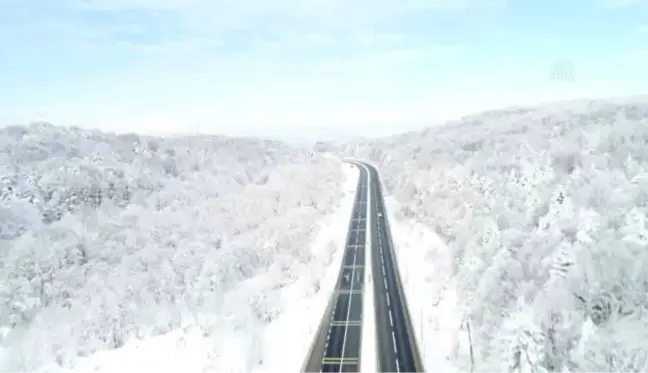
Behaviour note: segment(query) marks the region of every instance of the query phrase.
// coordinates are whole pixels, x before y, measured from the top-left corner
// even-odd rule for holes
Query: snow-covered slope
[[[32,370],[74,366],[83,355],[134,344],[139,340],[168,333],[181,335],[172,343],[186,343],[193,338],[209,338],[202,361],[218,371],[249,370],[263,363],[265,330],[296,298],[286,296],[286,289],[299,278],[299,295],[314,296],[338,247],[328,245],[316,252],[310,249],[312,240],[321,235],[322,223],[335,212],[343,196],[348,194],[349,175],[338,160],[324,157],[274,141],[212,137],[166,139],[110,134],[36,124],[27,127],[17,126],[0,129],[0,370]]]
[[[645,371],[648,363],[648,226],[648,99],[643,97],[624,100],[563,102],[537,108],[492,111],[417,132],[349,145],[345,153],[374,161],[379,167],[391,197],[392,226],[415,325],[428,370],[537,371]]]

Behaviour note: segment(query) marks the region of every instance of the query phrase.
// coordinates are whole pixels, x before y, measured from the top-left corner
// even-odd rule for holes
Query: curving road
[[[423,371],[401,283],[388,224],[379,176],[376,168],[369,164],[350,161],[361,170],[345,247],[344,257],[335,290],[332,295],[303,367],[304,372],[360,372],[361,341],[363,322],[363,304],[366,233],[370,232],[372,256],[373,288],[375,302],[376,342],[377,369],[382,372],[416,372]],[[367,227],[367,211],[371,214],[371,227]],[[371,206],[367,206],[368,200],[368,193],[372,193]]]

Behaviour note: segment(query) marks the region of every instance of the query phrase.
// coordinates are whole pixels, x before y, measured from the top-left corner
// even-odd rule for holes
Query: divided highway
[[[352,162],[361,170],[345,247],[344,257],[337,283],[303,368],[304,372],[360,372],[360,365],[362,328],[373,326],[363,324],[363,312],[372,312],[363,305],[366,233],[370,233],[373,282],[373,288],[375,303],[375,316],[377,343],[371,343],[366,348],[376,347],[377,369],[382,372],[422,372],[423,370],[410,319],[403,291],[386,215],[385,205],[378,173],[375,167],[368,164]],[[367,212],[371,213],[371,226],[367,228]],[[369,193],[371,193],[371,206],[367,206]]]

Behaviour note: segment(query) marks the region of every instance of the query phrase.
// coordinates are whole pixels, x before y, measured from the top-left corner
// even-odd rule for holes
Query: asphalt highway
[[[309,372],[359,372],[362,328],[365,255],[368,184],[368,174],[363,167],[358,166],[360,174],[346,240],[343,262],[341,267],[336,286],[306,361],[304,371]]]
[[[364,306],[363,302],[365,261],[365,245],[368,231],[370,235],[372,255],[371,269],[373,278],[372,282],[375,302],[376,344],[377,369],[381,372],[422,372],[423,370],[401,282],[390,231],[378,171],[370,164],[352,162],[361,170],[348,231],[343,261],[335,288],[303,367],[304,372],[360,372],[360,363]],[[371,226],[367,227],[367,213],[371,214]],[[369,191],[371,195],[371,206],[367,206]]]

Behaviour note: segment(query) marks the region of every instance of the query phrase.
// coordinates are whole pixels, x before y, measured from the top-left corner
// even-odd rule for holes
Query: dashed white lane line
[[[327,350],[330,339],[330,331],[327,336],[325,345],[324,350],[325,351]]]
[[[386,299],[388,307],[388,312],[390,321],[392,338],[393,349],[396,356],[395,362],[396,368],[396,372],[400,372],[400,366],[398,358],[398,351],[393,323],[393,319],[390,301],[388,287],[386,279],[385,269],[384,262],[384,257],[382,243],[382,234],[380,225],[377,226],[378,236],[378,241],[379,245],[380,253],[383,276],[383,282],[385,286],[385,291]],[[378,203],[376,203],[376,207],[378,210]],[[376,192],[376,199],[379,198]]]
[[[328,331],[324,348],[325,354],[330,340],[333,324],[336,308],[337,310],[337,296],[335,302],[336,305],[331,313],[331,314]]]
[[[378,240],[379,250],[380,252],[381,268],[383,276],[383,281],[385,289],[385,295],[388,308],[388,314],[390,322],[392,339],[393,349],[396,356],[395,362],[396,366],[396,371],[400,373],[400,367],[398,359],[398,350],[396,342],[396,338],[394,328],[393,317],[391,308],[391,304],[389,294],[389,290],[388,285],[386,279],[386,273],[384,256],[384,252],[382,242],[382,231],[380,225],[377,225]],[[376,208],[378,209],[378,205],[376,202]],[[378,196],[375,197],[378,199]]]

